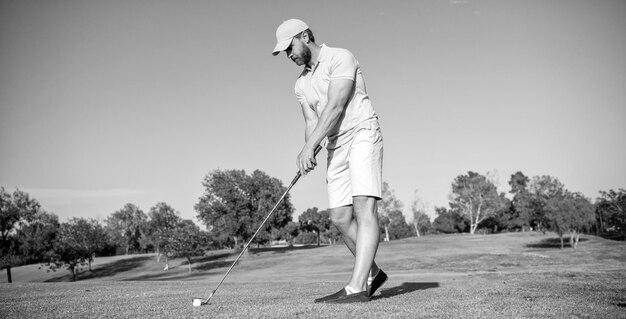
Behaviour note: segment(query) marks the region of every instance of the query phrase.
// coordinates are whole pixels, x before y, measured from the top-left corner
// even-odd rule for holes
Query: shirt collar
[[[324,44],[322,44],[320,50],[318,57],[317,62],[313,68],[312,68],[308,66],[309,65],[305,66],[305,70],[309,71],[313,71],[316,69],[320,62],[323,62],[327,56],[327,49],[328,47]]]
[[[318,57],[318,63],[321,62],[323,62],[327,56],[327,46],[324,44],[322,44],[321,47]]]

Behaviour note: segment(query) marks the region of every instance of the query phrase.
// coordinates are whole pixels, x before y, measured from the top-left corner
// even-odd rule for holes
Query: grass
[[[236,251],[218,251],[193,261],[191,274],[183,260],[170,260],[170,270],[163,271],[164,263],[157,263],[154,255],[145,255],[96,259],[92,272],[82,272],[77,283],[67,282],[70,273],[47,273],[33,265],[13,268],[14,284],[0,283],[0,318],[32,317],[165,318],[201,317],[222,318],[353,318],[375,317],[388,318],[562,318],[566,317],[599,318],[626,318],[626,246],[622,243],[586,235],[577,250],[554,248],[555,234],[510,233],[494,235],[451,235],[431,236],[381,243],[377,261],[391,278],[369,303],[357,305],[335,305],[313,304],[312,299],[339,290],[349,278],[353,261],[346,248],[341,246],[254,249],[242,258],[208,305],[195,308],[191,306],[191,297],[207,297],[236,257]]]

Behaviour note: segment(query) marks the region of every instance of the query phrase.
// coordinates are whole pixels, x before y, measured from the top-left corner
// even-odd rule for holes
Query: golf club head
[[[193,307],[198,307],[202,305],[204,300],[201,298],[194,298],[193,297],[192,302]]]
[[[208,299],[206,300],[202,298],[194,298],[193,297],[192,302],[193,307],[197,307],[202,306],[208,304]]]
[[[193,298],[192,301],[192,305],[195,307],[204,306],[202,305],[207,305],[214,294],[216,290],[214,290],[209,296],[209,297],[205,299],[201,298]]]

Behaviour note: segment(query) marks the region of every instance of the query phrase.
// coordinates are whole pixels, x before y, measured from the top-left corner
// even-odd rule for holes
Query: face
[[[306,46],[302,40],[294,37],[289,47],[285,50],[287,57],[299,66],[304,65],[309,63],[311,59],[311,53],[310,49]]]

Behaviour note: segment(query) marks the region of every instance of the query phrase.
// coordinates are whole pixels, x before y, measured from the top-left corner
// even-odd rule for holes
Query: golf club
[[[216,287],[206,299],[198,298],[193,298],[192,301],[193,306],[196,307],[208,304],[211,298],[213,297],[217,290],[226,278],[241,257],[248,248],[251,243],[259,232],[263,227],[278,206],[291,189],[299,179],[302,176],[299,170],[296,175],[289,185],[286,190],[272,209],[265,218],[259,227],[242,250]],[[314,158],[322,148],[319,144],[314,151]]]

